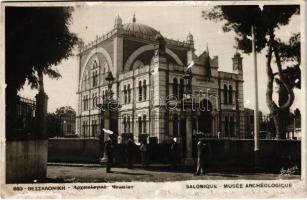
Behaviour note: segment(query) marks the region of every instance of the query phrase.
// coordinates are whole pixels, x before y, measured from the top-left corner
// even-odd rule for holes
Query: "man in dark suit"
[[[171,159],[172,165],[174,170],[177,170],[177,166],[180,158],[178,149],[177,138],[175,138],[177,137],[173,138],[171,145]]]
[[[106,158],[106,162],[107,166],[106,168],[106,172],[109,173],[111,172],[111,170],[113,159],[113,149],[112,140],[111,135],[112,137],[113,132],[109,130],[105,130],[104,128],[104,132],[108,134],[108,139],[105,143],[105,147],[104,150]]]
[[[197,169],[195,175],[203,175],[205,173],[204,166],[204,151],[206,148],[206,144],[204,144],[200,139],[197,144]]]
[[[132,169],[133,167],[133,159],[134,149],[135,145],[131,138],[129,138],[127,144],[127,149],[126,154],[127,152],[127,157],[128,169]]]

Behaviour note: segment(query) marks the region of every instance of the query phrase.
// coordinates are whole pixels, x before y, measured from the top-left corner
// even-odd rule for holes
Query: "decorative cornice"
[[[127,30],[120,28],[117,28],[113,29],[109,32],[108,33],[101,36],[97,36],[95,40],[89,43],[84,45],[85,46],[80,47],[79,52],[80,50],[79,54],[83,53],[83,52],[92,48],[104,41],[117,35],[121,36],[132,37],[141,39],[153,42],[153,43],[157,43],[154,36],[148,35],[140,32]],[[167,38],[164,38],[168,46],[169,45],[185,48],[194,48],[194,45],[190,43],[185,41],[181,41]]]

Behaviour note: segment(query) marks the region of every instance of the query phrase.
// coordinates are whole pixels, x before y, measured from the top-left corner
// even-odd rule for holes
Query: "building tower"
[[[116,30],[118,28],[122,28],[123,27],[122,20],[119,15],[115,18],[115,22],[114,27]]]
[[[237,74],[241,74],[243,73],[242,68],[242,59],[243,59],[238,51],[236,51],[236,52],[233,58],[232,57],[233,65],[233,71],[239,73]]]
[[[244,137],[244,104],[243,85],[243,70],[242,61],[243,59],[238,51],[237,50],[232,59],[233,63],[233,69],[234,73],[238,74],[238,78],[236,82],[236,89],[235,87],[236,93],[235,91],[236,97],[236,119],[237,123],[236,124],[237,136],[242,137]]]

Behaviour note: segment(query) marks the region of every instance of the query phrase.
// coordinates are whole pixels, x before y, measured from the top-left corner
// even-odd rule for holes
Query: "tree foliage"
[[[78,39],[75,35],[68,30],[71,23],[71,16],[72,8],[66,7],[5,7],[5,58],[7,93],[15,95],[20,88],[22,88],[27,79],[32,88],[38,88],[38,72],[49,75],[52,78],[58,78],[61,76],[55,66],[60,63],[62,59],[68,58],[71,54],[72,50]]]
[[[60,116],[64,114],[71,114],[76,115],[76,113],[74,109],[70,106],[63,106],[61,107],[56,109],[55,114],[55,115],[59,117]]]
[[[251,32],[251,27],[254,27],[256,51],[259,52],[266,48],[267,52],[266,57],[266,69],[268,78],[266,96],[266,101],[271,113],[273,116],[277,134],[277,138],[285,138],[286,123],[289,113],[289,109],[294,100],[294,95],[293,88],[295,87],[300,88],[300,34],[295,34],[292,36],[287,44],[281,41],[275,34],[276,30],[289,23],[292,16],[300,13],[300,9],[299,5],[265,5],[261,6],[257,5],[238,5],[232,6],[226,5],[224,6],[216,6],[211,11],[202,11],[202,16],[206,19],[224,23],[223,28],[224,32],[233,31],[236,33],[235,39],[237,44],[237,48],[241,50],[245,53],[249,53],[252,51]],[[280,90],[278,91],[279,97],[278,103],[275,103],[273,99],[273,85],[274,79],[279,86]],[[275,59],[277,73],[273,73],[271,62],[274,55]],[[295,64],[289,64],[289,62]]]
[[[269,39],[267,36],[271,30],[277,29],[284,25],[288,24],[290,19],[293,14],[299,13],[299,6],[295,5],[265,5],[262,7],[258,5],[241,5],[231,6],[227,5],[225,6],[215,6],[212,10],[208,11],[203,11],[202,16],[206,19],[211,20],[217,22],[224,22],[223,29],[224,32],[235,31],[236,35],[235,39],[237,43],[237,47],[245,53],[251,53],[252,49],[251,40],[250,42],[249,36],[251,36],[251,26],[255,26],[256,50],[259,52],[266,46]]]
[[[78,39],[76,35],[70,32],[69,27],[71,23],[71,16],[72,8],[66,7],[5,7],[5,72],[6,94],[6,138],[14,133],[16,118],[16,105],[19,99],[17,93],[23,86],[27,80],[32,88],[37,88],[40,84],[40,88],[43,88],[43,73],[52,78],[58,78],[61,76],[55,66],[60,63],[62,59],[66,59],[72,54],[72,50]]]

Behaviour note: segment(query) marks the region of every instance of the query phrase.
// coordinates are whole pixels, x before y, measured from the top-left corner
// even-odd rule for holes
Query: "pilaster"
[[[36,128],[37,134],[41,136],[43,139],[48,138],[47,133],[47,111],[48,97],[44,91],[39,91],[39,93],[35,96],[36,100],[36,106],[35,115],[36,123],[37,127]]]
[[[116,34],[118,35],[113,39],[114,51],[114,55],[113,61],[114,59],[114,75],[117,77],[123,70],[123,38],[120,34]]]

